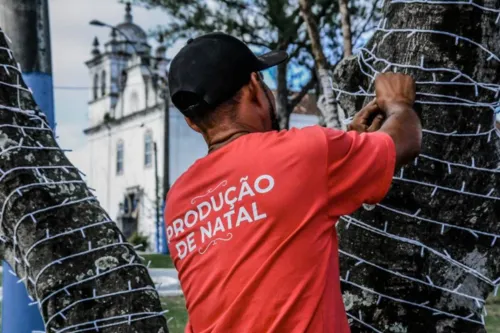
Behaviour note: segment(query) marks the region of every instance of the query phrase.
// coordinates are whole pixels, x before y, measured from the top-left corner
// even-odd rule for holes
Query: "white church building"
[[[147,35],[143,29],[134,23],[130,5],[126,6],[125,22],[116,25],[117,31],[113,30],[108,40],[101,47],[96,37],[90,59],[86,62],[92,87],[88,107],[88,123],[84,131],[86,138],[85,152],[87,167],[87,183],[95,192],[102,206],[119,225],[127,238],[136,232],[149,237],[150,250],[162,251],[156,247],[156,193],[155,156],[154,143],[156,143],[160,193],[162,195],[165,131],[165,114],[164,85],[168,63],[166,56],[166,47],[161,42],[154,50],[148,42]],[[169,111],[170,169],[169,181],[171,185],[196,159],[203,157],[208,151],[202,137],[189,128],[180,112],[171,106]],[[318,123],[317,115],[293,113],[291,119],[291,127],[301,127]],[[272,88],[274,84],[271,72],[266,72],[265,79]],[[164,207],[162,196],[160,210]]]

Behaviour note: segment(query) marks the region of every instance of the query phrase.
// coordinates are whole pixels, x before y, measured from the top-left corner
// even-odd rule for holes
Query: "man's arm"
[[[409,106],[401,104],[388,104],[386,111],[386,120],[382,125],[380,131],[388,134],[393,139],[396,150],[396,169],[398,169],[411,161],[419,155],[421,147],[422,132],[420,120],[414,110]]]
[[[396,149],[396,169],[408,163],[420,154],[422,135],[421,121],[413,109],[413,105],[415,100],[415,81],[409,76],[401,74],[391,73],[384,73],[377,76],[375,81],[376,99],[377,104],[385,116],[385,120],[381,126],[380,131],[388,134],[393,139]]]
[[[388,190],[395,169],[409,162],[419,154],[421,142],[421,126],[419,118],[412,108],[415,98],[415,83],[411,77],[399,74],[388,73],[378,75],[375,82],[376,98],[357,113],[349,127],[349,133],[327,129],[323,130],[327,138],[328,154],[328,185],[330,204],[330,214],[334,216],[349,214],[364,203],[374,204],[382,200]]]

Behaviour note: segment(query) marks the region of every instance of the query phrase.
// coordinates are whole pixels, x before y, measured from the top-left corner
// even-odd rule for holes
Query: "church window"
[[[130,100],[130,112],[133,113],[139,111],[139,100],[137,92],[135,92],[135,91],[131,93]]]
[[[153,156],[153,143],[152,132],[148,129],[145,134],[144,141],[144,166],[149,168],[152,164]]]
[[[119,140],[117,144],[116,153],[116,171],[117,175],[123,174],[124,166],[124,144],[123,140]]]
[[[104,96],[106,95],[107,88],[106,85],[107,80],[106,77],[106,71],[102,71],[101,78],[101,95]]]
[[[93,98],[94,100],[98,99],[99,80],[98,74],[96,74],[94,75],[93,90]]]

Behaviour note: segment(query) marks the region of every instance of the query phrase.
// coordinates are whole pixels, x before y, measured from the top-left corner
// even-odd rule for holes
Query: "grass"
[[[169,322],[168,326],[171,333],[184,333],[184,328],[187,322],[187,313],[185,307],[185,300],[183,296],[178,297],[166,297],[162,298],[162,306],[170,311],[166,314],[167,319],[172,318]],[[486,328],[488,333],[500,333],[500,297],[495,297],[491,296],[487,302],[487,307],[488,315],[486,318]]]
[[[147,264],[150,260],[151,262],[150,268],[174,268],[174,266],[170,256],[169,255],[157,254],[141,254],[141,256],[145,258],[145,264]]]
[[[487,301],[487,305],[486,307],[488,314],[485,319],[486,319],[486,327],[488,333],[500,333],[500,296],[494,297],[490,296]]]
[[[185,306],[185,300],[183,296],[176,296],[174,297],[162,297],[161,300],[163,308],[170,311],[164,315],[169,320],[168,322],[169,333],[184,333],[184,329],[186,325],[188,317],[187,312]]]

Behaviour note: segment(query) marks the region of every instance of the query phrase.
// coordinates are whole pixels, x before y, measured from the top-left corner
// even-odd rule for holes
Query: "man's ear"
[[[251,78],[249,84],[247,85],[248,89],[248,92],[252,101],[257,103],[261,105],[265,105],[265,100],[263,99],[262,92],[263,94],[262,88],[262,84],[261,79],[257,73],[253,72],[252,74],[251,72]]]
[[[254,88],[257,92],[259,87],[260,89],[261,85],[261,78],[260,78],[258,73],[254,72],[252,73],[251,74],[250,85],[253,90]]]
[[[186,122],[190,128],[199,133],[202,133],[202,130],[193,122],[192,121],[192,120],[187,117],[184,117]]]

